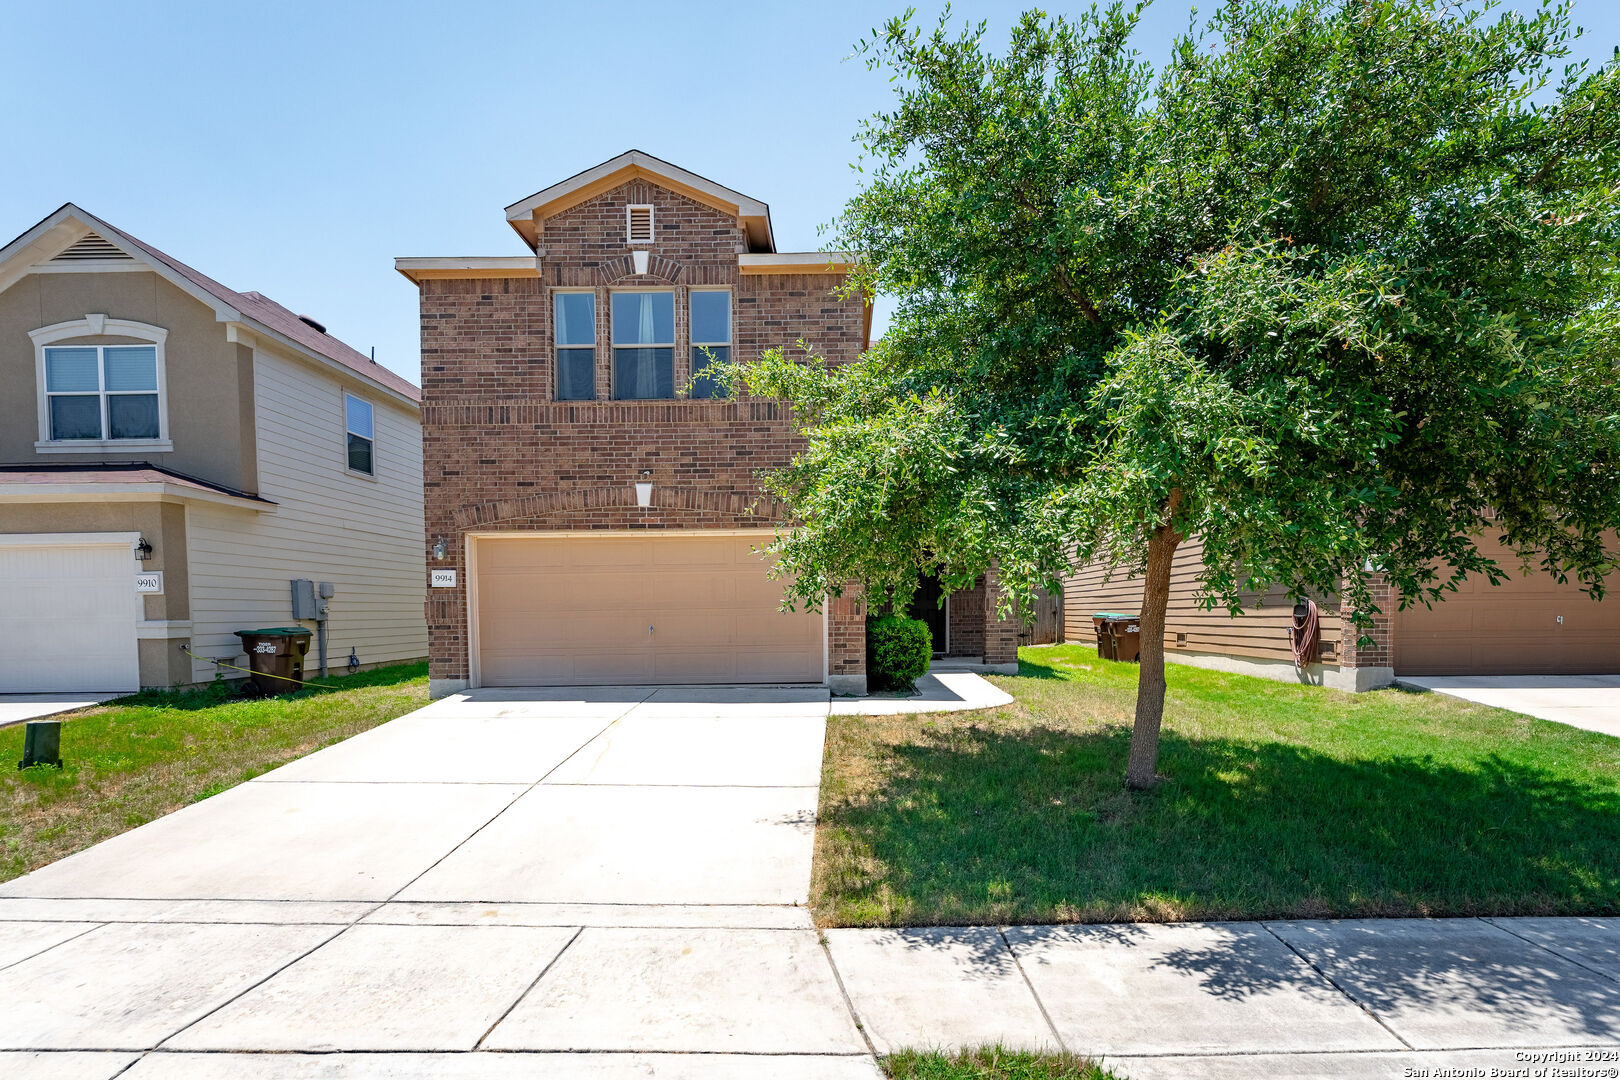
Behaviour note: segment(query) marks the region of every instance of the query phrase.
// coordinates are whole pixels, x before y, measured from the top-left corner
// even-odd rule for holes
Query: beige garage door
[[[1546,574],[1519,574],[1516,556],[1497,545],[1493,536],[1481,541],[1481,548],[1511,574],[1506,583],[1492,587],[1484,577],[1471,577],[1457,592],[1428,610],[1420,606],[1395,613],[1393,620],[1393,661],[1396,674],[1620,674],[1620,574],[1610,579],[1605,601],[1594,602],[1575,584],[1560,585]]]
[[[778,612],[783,583],[766,578],[765,564],[752,550],[764,536],[587,536],[563,538],[501,538],[477,540],[475,610],[481,685],[578,685],[638,683],[822,682],[823,636],[821,614]]]

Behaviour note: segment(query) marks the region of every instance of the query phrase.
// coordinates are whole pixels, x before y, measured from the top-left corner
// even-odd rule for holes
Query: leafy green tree
[[[1296,596],[1336,594],[1363,627],[1374,610],[1368,572],[1381,569],[1404,600],[1434,601],[1466,575],[1502,576],[1474,544],[1487,510],[1515,553],[1598,594],[1614,559],[1604,535],[1620,522],[1616,181],[1620,181],[1620,67],[1563,65],[1573,31],[1567,6],[1526,16],[1429,0],[1228,0],[1201,31],[1189,30],[1157,73],[1130,46],[1139,11],[1116,5],[1069,20],[1025,14],[1002,56],[985,50],[983,26],[925,31],[897,18],[860,47],[871,66],[893,73],[896,99],[862,127],[864,186],[837,223],[838,244],[863,260],[855,287],[897,298],[892,327],[863,363],[833,368],[780,352],[734,373],[759,392],[790,399],[807,448],[768,484],[803,524],[776,541],[793,597],[809,602],[855,578],[880,602],[908,597],[920,569],[961,588],[993,565],[1014,603],[1076,562],[1102,559],[1145,576],[1139,692],[1127,784],[1153,784],[1164,696],[1163,631],[1172,557],[1186,536],[1204,542],[1203,602],[1237,611],[1244,592],[1282,584]]]

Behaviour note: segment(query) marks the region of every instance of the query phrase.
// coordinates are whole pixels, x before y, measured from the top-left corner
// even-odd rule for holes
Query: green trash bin
[[[300,690],[303,677],[303,662],[310,645],[311,631],[300,627],[281,627],[234,632],[242,641],[252,674],[249,681],[265,696]]]

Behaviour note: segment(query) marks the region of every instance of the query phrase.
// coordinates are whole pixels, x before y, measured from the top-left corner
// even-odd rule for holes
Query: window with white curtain
[[[731,333],[731,292],[725,289],[693,289],[690,294],[692,365],[693,380],[690,394],[691,398],[722,398],[726,396],[726,387],[707,376],[707,370],[711,364],[724,364],[730,361]]]
[[[102,345],[93,346],[50,346],[43,349],[48,437],[50,441],[97,440],[158,440],[161,436],[158,359],[155,345]]]
[[[674,350],[674,291],[623,291],[612,294],[611,330],[614,355],[613,396],[622,400],[674,398],[673,354]]]
[[[555,341],[557,356],[556,400],[592,400],[596,397],[595,380],[595,294],[590,292],[557,292],[555,296]]]

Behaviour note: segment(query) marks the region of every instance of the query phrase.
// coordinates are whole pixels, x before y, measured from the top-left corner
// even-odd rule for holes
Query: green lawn
[[[249,779],[277,766],[423,706],[427,699],[426,664],[389,667],[316,682],[331,688],[266,699],[232,699],[224,685],[188,692],[148,692],[64,716],[62,742],[63,770],[39,766],[20,771],[15,766],[22,756],[23,726],[0,729],[0,881],[9,879]]]
[[[1620,913],[1620,740],[1437,695],[1390,690],[1355,695],[1171,665],[1159,772],[1168,780],[1152,793],[1127,793],[1122,784],[1135,694],[1136,666],[1100,661],[1089,647],[1057,646],[1022,650],[1019,676],[993,679],[1018,700],[1005,710],[928,716],[830,718],[812,901],[821,925],[987,924],[1280,917]]]
[[[986,1047],[954,1054],[918,1051],[904,1051],[886,1058],[882,1062],[886,1075],[894,1080],[1115,1080],[1114,1074],[1104,1070],[1088,1059],[1066,1054],[1045,1054],[1011,1051],[995,1047]]]

